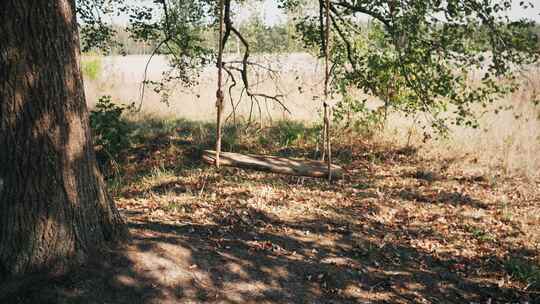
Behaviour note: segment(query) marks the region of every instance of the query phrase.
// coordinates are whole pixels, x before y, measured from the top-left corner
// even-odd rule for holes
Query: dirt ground
[[[197,150],[188,140],[177,137],[165,137],[133,148],[122,164],[124,180],[116,185],[111,184],[115,199],[130,228],[131,240],[123,246],[109,252],[106,259],[95,260],[68,276],[43,279],[38,283],[27,285],[24,290],[0,293],[0,303],[480,303],[540,303],[540,196],[538,182],[511,177],[477,175],[474,156],[451,159],[425,159],[415,149],[365,142],[336,144],[336,161],[347,169],[346,177],[329,185],[325,180],[285,176],[228,168],[218,171],[200,163]]]

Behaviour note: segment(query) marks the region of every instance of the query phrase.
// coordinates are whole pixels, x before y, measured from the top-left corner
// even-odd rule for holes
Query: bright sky
[[[285,16],[282,11],[278,7],[278,0],[264,0],[262,5],[258,2],[254,4],[248,5],[241,7],[237,22],[241,22],[246,19],[253,13],[259,13],[267,25],[271,25],[285,21]],[[529,0],[536,4],[536,8],[525,10],[521,9],[518,4],[519,0],[514,0],[514,8],[509,15],[514,19],[519,19],[524,17],[530,19],[532,19],[540,23],[540,0]],[[123,16],[119,17],[116,17],[113,22],[123,24],[127,22],[127,17]]]
[[[524,10],[518,7],[516,3],[514,6],[514,10],[510,13],[512,17],[517,19],[525,17],[525,18],[532,19],[538,22],[540,22],[540,1],[538,0],[534,0],[531,2],[535,2],[536,7],[533,8],[528,10]]]
[[[261,7],[260,5],[256,8],[242,8],[240,15],[240,19],[246,18],[250,10],[253,11],[254,9],[258,10],[263,18],[267,24],[273,24],[281,22],[285,20],[285,17],[281,11],[277,8],[278,2],[277,0],[264,0],[264,3]],[[528,19],[532,19],[540,23],[540,0],[532,0],[531,2],[535,3],[536,7],[532,9],[524,10],[520,8],[518,4],[519,0],[514,0],[514,8],[510,14],[512,19],[519,19],[524,17]]]

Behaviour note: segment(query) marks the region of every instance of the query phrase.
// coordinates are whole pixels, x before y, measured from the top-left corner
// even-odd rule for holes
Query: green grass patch
[[[496,239],[493,235],[486,231],[478,227],[470,226],[472,225],[466,225],[465,228],[474,238],[480,241],[485,242],[491,241],[495,241]]]
[[[511,276],[528,285],[530,289],[540,289],[540,265],[534,263],[534,262],[524,259],[525,258],[512,257],[505,262],[505,267],[507,271]]]
[[[102,69],[102,62],[101,57],[97,56],[90,56],[88,57],[83,57],[81,63],[81,67],[84,79],[88,79],[93,81],[97,80],[101,77]]]

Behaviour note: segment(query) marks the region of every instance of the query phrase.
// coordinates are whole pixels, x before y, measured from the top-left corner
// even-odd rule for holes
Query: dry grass
[[[160,104],[157,96],[149,95],[144,105],[145,113],[131,118],[138,131],[138,142],[120,164],[122,180],[114,185],[116,199],[137,235],[141,235],[128,251],[132,263],[153,275],[151,281],[166,293],[165,299],[211,302],[297,302],[301,298],[310,301],[390,303],[496,303],[540,301],[540,137],[539,110],[531,102],[540,87],[539,72],[535,69],[529,73],[522,88],[504,100],[498,101],[493,107],[513,105],[513,110],[483,116],[480,130],[454,128],[450,138],[423,142],[422,131],[402,116],[392,115],[383,133],[366,139],[361,134],[336,132],[335,149],[336,162],[348,168],[347,178],[330,186],[322,181],[229,169],[220,172],[200,165],[199,150],[213,146],[213,124],[204,122],[213,119],[213,70],[204,71],[201,83],[189,92],[176,91],[170,108]],[[267,153],[310,158],[317,156],[318,131],[289,121],[276,123],[262,130],[231,127],[226,130],[225,149],[241,152]],[[317,96],[321,89],[315,62],[300,56],[280,60],[286,69],[277,83],[296,119],[311,122],[319,118]],[[122,76],[120,84],[107,80],[109,93],[121,100],[137,99],[138,79]],[[187,292],[182,296],[175,295],[168,279],[159,275],[160,270],[142,260],[157,260],[156,255],[176,264],[173,275]],[[122,277],[138,287],[149,279],[135,275]],[[273,118],[290,118],[277,108],[268,108]],[[275,83],[267,81],[258,85],[265,92],[273,90]],[[140,246],[156,247],[141,255]],[[244,107],[240,112],[246,114],[250,107]],[[196,252],[211,252],[204,257]]]
[[[363,303],[536,303],[540,300],[540,191],[526,179],[501,178],[496,180],[464,170],[463,161],[447,158],[422,156],[416,150],[388,142],[360,140],[358,136],[343,137],[335,145],[336,162],[347,169],[346,178],[329,185],[325,180],[285,176],[228,168],[218,171],[200,162],[200,150],[211,144],[213,125],[183,120],[153,120],[146,118],[133,126],[134,144],[119,162],[122,179],[115,185],[114,197],[131,230],[132,241],[112,253],[112,258],[98,261],[72,275],[66,280],[55,280],[33,286],[20,295],[4,298],[0,295],[0,302],[35,303]],[[279,129],[240,131],[234,139],[234,151],[290,155],[308,158],[316,148],[307,135],[298,137],[289,148],[284,150]],[[257,138],[275,138],[262,144]]]
[[[540,179],[540,106],[535,106],[533,101],[539,97],[540,83],[540,67],[534,67],[523,78],[522,87],[516,92],[505,98],[494,103],[487,113],[480,120],[482,126],[478,129],[459,127],[453,128],[449,139],[431,140],[424,144],[422,131],[418,128],[413,128],[411,120],[404,120],[400,117],[395,117],[397,122],[391,122],[387,134],[392,137],[398,137],[398,142],[403,143],[407,142],[408,132],[412,132],[413,144],[417,145],[422,147],[422,153],[431,157],[453,158],[460,159],[465,163],[460,164],[465,170],[494,177],[509,176],[523,176],[532,181]],[[513,106],[513,109],[494,114],[494,108]]]
[[[282,94],[286,96],[286,105],[291,110],[293,119],[304,120],[313,120],[321,103],[316,100],[322,91],[322,78],[316,60],[305,54],[293,54],[289,56],[274,57],[270,58],[261,56],[254,59],[279,72],[278,81],[270,80],[271,75],[263,70],[253,74],[251,84],[254,91],[272,94]],[[216,70],[211,66],[202,71],[200,75],[199,84],[188,88],[177,86],[171,89],[171,93],[168,104],[162,102],[160,95],[153,92],[151,86],[146,90],[143,106],[143,110],[147,113],[167,117],[175,117],[196,120],[212,120],[215,115]],[[141,94],[141,83],[144,78],[144,69],[148,56],[128,56],[126,57],[108,57],[103,59],[103,70],[101,79],[94,81],[86,81],[86,88],[87,98],[91,106],[102,94],[112,95],[114,99],[127,103],[139,103]],[[290,118],[279,105],[271,101],[260,103],[260,111],[266,120],[270,117],[275,119]],[[161,73],[167,70],[167,63],[165,58],[157,56],[151,61],[146,79],[157,81],[161,79]],[[249,114],[251,106],[250,102],[242,102],[238,110],[238,114],[246,116]],[[235,103],[242,90],[238,86],[233,92]],[[228,99],[225,111],[230,111],[232,107]],[[254,107],[254,114],[259,115],[259,107]],[[228,60],[235,60],[231,56]],[[225,84],[227,88],[230,81]]]
[[[398,115],[391,116],[386,131],[382,137],[403,144],[407,142],[411,132],[412,144],[423,147],[421,152],[430,156],[461,159],[467,163],[466,170],[489,175],[495,177],[516,175],[525,176],[532,181],[540,177],[540,110],[532,105],[531,101],[540,90],[540,68],[534,68],[525,75],[522,89],[503,100],[498,101],[494,107],[512,105],[515,109],[497,114],[486,114],[482,119],[482,127],[478,130],[463,128],[455,128],[449,139],[433,140],[424,145],[421,129],[412,127],[412,121]],[[261,113],[265,121],[269,119],[291,119],[310,122],[320,119],[320,98],[322,90],[322,73],[317,61],[305,54],[293,54],[288,56],[275,57],[258,57],[258,61],[269,65],[280,72],[278,81],[270,80],[268,74],[253,75],[256,90],[267,93],[278,92],[285,95],[285,103],[293,115],[287,114],[274,102],[261,103],[261,108],[253,107],[255,115]],[[150,89],[146,90],[143,106],[143,111],[158,117],[171,118],[183,118],[191,120],[210,121],[214,119],[215,69],[209,68],[202,71],[199,84],[189,88],[173,88],[168,105],[160,101],[160,96]],[[101,95],[107,94],[124,103],[140,102],[140,86],[147,57],[139,56],[102,58],[103,69],[100,80],[86,81],[87,95],[90,105]],[[148,79],[159,80],[161,73],[168,67],[163,57],[155,57],[149,67]],[[245,99],[238,110],[239,114],[247,118],[252,105]],[[235,101],[240,94],[240,90],[232,90]],[[228,104],[227,112],[232,109]]]

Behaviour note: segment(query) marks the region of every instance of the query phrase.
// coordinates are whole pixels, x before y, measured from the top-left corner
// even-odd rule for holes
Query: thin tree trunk
[[[80,53],[74,0],[1,0],[0,5],[0,277],[39,271],[63,272],[73,265],[84,261],[88,254],[125,235],[125,226],[113,202],[107,193],[104,182],[97,168],[89,128],[89,121],[80,69]]]

